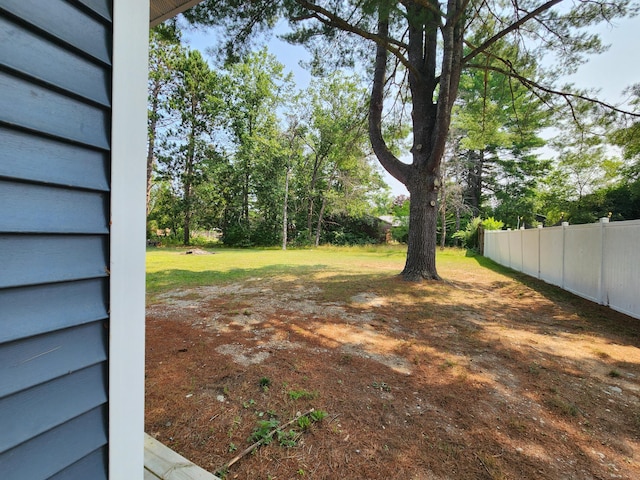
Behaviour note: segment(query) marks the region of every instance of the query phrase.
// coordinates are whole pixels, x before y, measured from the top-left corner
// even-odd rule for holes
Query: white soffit
[[[171,18],[199,3],[200,3],[204,0],[151,0],[150,5],[150,26],[153,27],[167,19]]]

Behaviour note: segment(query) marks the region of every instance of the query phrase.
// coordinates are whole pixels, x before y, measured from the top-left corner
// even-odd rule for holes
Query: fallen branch
[[[489,476],[493,478],[493,476],[491,472],[485,463],[478,455],[474,453],[474,455],[479,461],[485,469],[489,475]]]
[[[277,432],[282,430],[294,423],[300,418],[311,414],[316,409],[312,408],[311,409],[286,423],[278,426],[268,433],[267,435],[248,447],[230,460],[217,470],[216,469],[216,474],[226,473],[231,466],[245,456],[249,454],[268,439],[273,437]]]

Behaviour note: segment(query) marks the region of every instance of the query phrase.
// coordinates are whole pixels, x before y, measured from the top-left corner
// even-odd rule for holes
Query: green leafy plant
[[[317,392],[310,392],[303,389],[299,390],[289,390],[288,395],[292,400],[307,399],[311,400],[317,398],[318,395]]]
[[[464,230],[458,230],[453,234],[453,238],[460,240],[462,244],[465,248],[472,249],[476,249],[478,245],[478,230],[483,220],[479,217],[475,217],[469,221]]]
[[[273,437],[273,431],[279,424],[278,420],[273,418],[268,420],[262,420],[258,422],[257,426],[252,433],[248,440],[254,442],[264,445],[268,445],[272,441]]]
[[[323,420],[328,414],[326,411],[320,410],[314,410],[309,414],[314,423]]]
[[[260,386],[264,392],[268,391],[269,387],[270,387],[272,382],[271,381],[268,377],[261,377],[259,381],[259,384]]]
[[[278,430],[276,433],[277,439],[279,444],[284,447],[292,447],[296,446],[299,433],[292,429],[293,430],[285,431]],[[303,417],[306,418],[308,417]]]
[[[303,430],[307,430],[311,425],[312,421],[310,417],[305,415],[298,418],[298,426]]]

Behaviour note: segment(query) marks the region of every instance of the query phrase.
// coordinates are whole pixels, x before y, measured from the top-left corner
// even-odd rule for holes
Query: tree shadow
[[[640,348],[640,320],[578,296],[559,287],[501,265],[485,257],[473,254],[469,255],[482,267],[497,273],[517,282],[538,293],[545,299],[552,303],[560,310],[564,311],[568,317],[573,315],[575,322],[560,320],[556,322],[544,322],[544,328],[557,327],[574,333],[595,334],[606,337],[612,342],[622,342]],[[508,314],[513,313],[519,309],[519,305],[512,305],[503,307],[508,318],[521,318],[521,316]],[[537,317],[533,314],[526,324],[531,327],[535,327]],[[495,282],[492,288],[499,289],[505,286],[502,282]],[[464,288],[472,288],[474,285],[467,284]]]

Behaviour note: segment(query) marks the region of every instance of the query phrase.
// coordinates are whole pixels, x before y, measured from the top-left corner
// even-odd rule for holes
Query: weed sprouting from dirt
[[[291,400],[298,400],[302,399],[311,400],[315,399],[319,394],[316,392],[310,392],[303,389],[297,390],[291,390],[287,392],[287,394]]]

